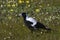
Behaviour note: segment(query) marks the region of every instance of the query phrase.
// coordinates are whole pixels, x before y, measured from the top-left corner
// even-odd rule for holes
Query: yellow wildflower
[[[16,5],[17,4],[12,4],[12,7],[15,7]]]
[[[12,8],[10,11],[14,11]]]
[[[38,9],[34,10],[37,12],[40,12],[40,10]]]
[[[17,1],[20,3],[23,3],[23,1],[21,0]]]
[[[8,16],[9,21],[11,19],[13,18],[10,16]]]
[[[26,3],[29,3],[29,1],[26,1]]]
[[[10,7],[12,5],[8,4],[7,3],[7,7]]]

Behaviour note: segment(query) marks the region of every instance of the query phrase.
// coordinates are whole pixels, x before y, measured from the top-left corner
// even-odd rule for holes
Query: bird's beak
[[[19,14],[19,16],[22,16],[22,14]]]
[[[23,14],[18,14],[17,17],[21,17],[22,15]]]

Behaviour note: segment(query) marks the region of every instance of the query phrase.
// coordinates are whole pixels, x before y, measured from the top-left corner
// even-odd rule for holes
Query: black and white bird
[[[45,26],[41,23],[37,21],[33,18],[28,16],[27,13],[21,13],[23,14],[19,14],[19,16],[22,16],[25,24],[31,31],[41,29],[39,28],[47,30],[51,30],[51,29]]]

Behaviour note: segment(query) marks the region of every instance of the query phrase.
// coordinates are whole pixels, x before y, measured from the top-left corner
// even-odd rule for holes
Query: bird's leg
[[[35,28],[34,26],[34,30],[37,30],[36,26]]]
[[[33,30],[31,30],[31,33],[33,33]]]

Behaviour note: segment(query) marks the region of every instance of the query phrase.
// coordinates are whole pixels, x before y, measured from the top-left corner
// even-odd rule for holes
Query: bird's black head
[[[22,13],[18,15],[23,17],[23,19],[26,19],[26,15],[27,17],[26,13]]]
[[[26,17],[26,13],[22,13],[21,15],[25,18]]]

